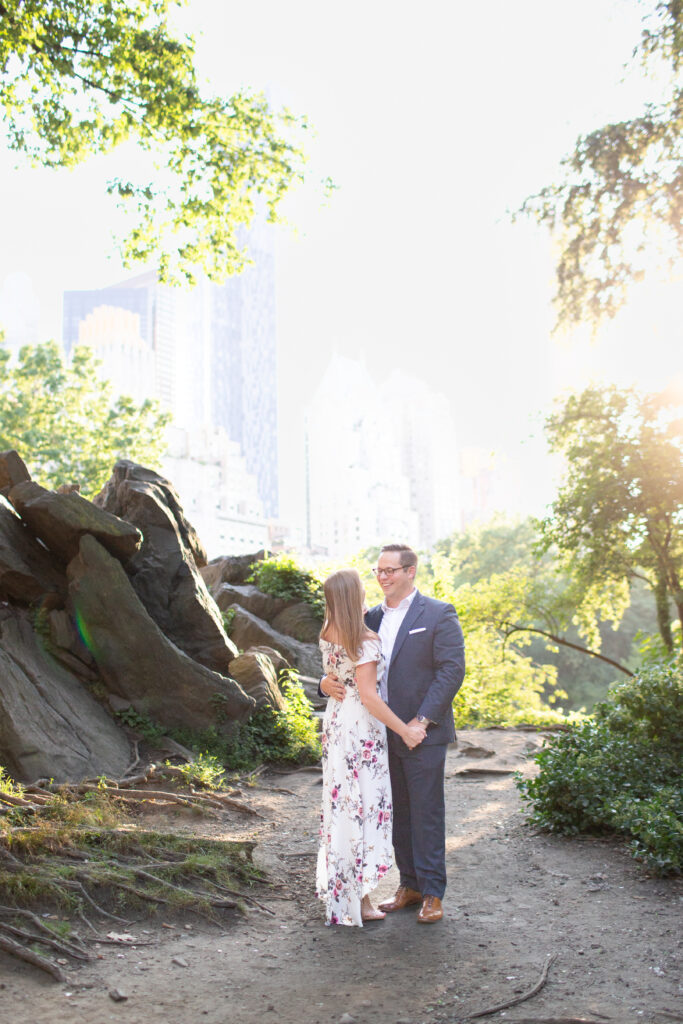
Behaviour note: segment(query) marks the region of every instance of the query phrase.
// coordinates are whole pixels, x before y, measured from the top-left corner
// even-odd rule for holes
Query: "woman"
[[[394,730],[412,750],[426,735],[420,726],[409,726],[396,716],[378,694],[378,683],[384,668],[379,637],[365,626],[363,616],[364,590],[357,570],[343,570],[333,573],[324,583],[326,610],[320,641],[325,674],[336,677],[346,686],[344,700],[329,699],[323,722],[323,790],[321,840],[317,868],[317,894],[326,904],[326,924],[362,925],[364,921],[382,919],[386,915],[372,906],[369,895],[392,864],[392,810],[385,725]]]

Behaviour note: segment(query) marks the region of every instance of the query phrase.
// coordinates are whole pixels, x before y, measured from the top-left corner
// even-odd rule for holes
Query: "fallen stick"
[[[0,949],[8,953],[13,956],[37,967],[51,975],[54,979],[60,982],[66,982],[67,978],[63,971],[54,963],[42,956],[28,949],[6,936],[0,935]]]
[[[528,1000],[534,996],[542,989],[546,982],[550,966],[555,960],[558,954],[551,954],[547,958],[538,981],[529,991],[521,995],[491,1007],[467,1015],[463,1020],[466,1021],[494,1014],[510,1007],[521,1003]]]

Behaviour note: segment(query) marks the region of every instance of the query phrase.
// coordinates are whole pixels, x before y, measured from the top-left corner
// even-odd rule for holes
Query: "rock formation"
[[[97,506],[137,527],[143,537],[141,545],[125,567],[138,596],[148,613],[165,635],[191,658],[213,671],[228,675],[230,663],[239,652],[227,637],[220,612],[210,595],[196,566],[206,564],[206,554],[193,527],[186,520],[177,495],[171,484],[158,474],[126,460],[121,460],[115,465],[112,477],[95,500]]]
[[[285,706],[276,678],[283,666],[296,669],[313,701],[322,665],[316,639],[320,624],[315,612],[305,603],[265,595],[247,581],[252,565],[265,554],[226,556],[207,564],[206,554],[169,481],[154,472],[124,459],[115,465],[111,479],[92,503],[80,495],[72,484],[51,492],[34,482],[17,452],[0,452],[0,763],[20,782],[48,776],[58,781],[76,781],[101,774],[120,776],[131,761],[127,734],[112,712],[129,708],[168,728],[213,729],[229,737],[237,724],[266,703],[280,711]]]
[[[234,680],[211,671],[187,656],[164,635],[144,609],[121,565],[92,537],[86,536],[81,539],[79,555],[70,562],[67,571],[69,590],[68,608],[75,620],[86,624],[89,650],[109,691],[130,701],[137,711],[170,728],[206,729],[213,725],[222,731],[231,721],[246,719],[255,705]]]
[[[0,761],[17,780],[32,781],[44,777],[60,782],[103,774],[119,777],[130,762],[129,742],[111,717],[84,686],[68,671],[50,656],[32,626],[29,615],[26,611],[5,607],[0,612]]]

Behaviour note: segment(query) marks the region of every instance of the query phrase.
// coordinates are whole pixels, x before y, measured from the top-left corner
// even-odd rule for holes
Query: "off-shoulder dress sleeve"
[[[379,640],[374,638],[369,638],[363,642],[361,656],[356,664],[359,665],[374,661],[377,662],[381,659],[381,646]]]

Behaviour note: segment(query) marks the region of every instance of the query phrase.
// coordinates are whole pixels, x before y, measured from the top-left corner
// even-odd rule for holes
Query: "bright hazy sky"
[[[278,317],[284,513],[295,508],[300,485],[301,408],[334,353],[363,359],[377,380],[397,366],[450,397],[460,444],[483,447],[519,462],[527,510],[539,511],[550,494],[539,424],[556,393],[594,378],[658,389],[683,368],[680,308],[673,283],[636,288],[630,307],[591,344],[586,333],[552,340],[553,248],[546,232],[528,223],[512,225],[506,212],[556,176],[557,166],[579,133],[638,112],[646,99],[657,99],[656,85],[623,68],[638,37],[643,7],[633,0],[525,0],[478,3],[351,0],[335,8],[315,0],[190,1],[180,19],[196,35],[199,68],[211,91],[228,92],[242,86],[267,89],[272,101],[307,115],[317,134],[308,141],[312,179],[330,174],[340,188],[325,206],[313,186],[292,200],[287,209],[299,232],[278,231]],[[0,149],[0,184],[4,194],[0,286],[18,271],[29,275],[40,304],[42,336],[60,336],[62,291],[103,286],[124,277],[110,238],[117,219],[103,186],[120,157],[99,158],[73,172],[15,169],[16,159]],[[343,401],[344,381],[333,399]]]

